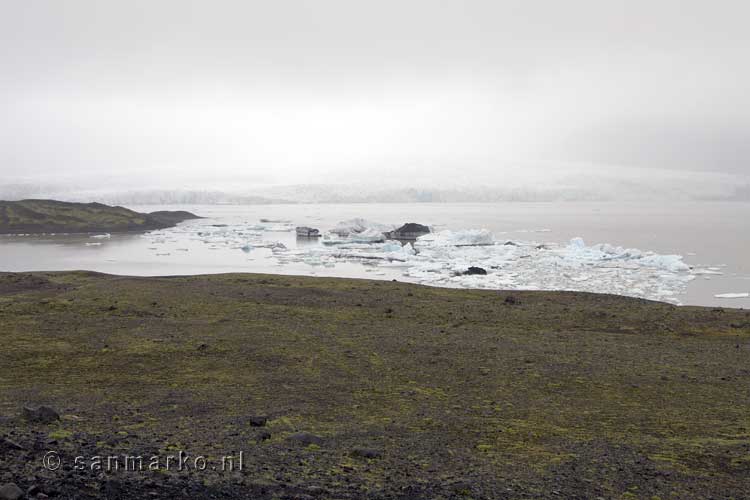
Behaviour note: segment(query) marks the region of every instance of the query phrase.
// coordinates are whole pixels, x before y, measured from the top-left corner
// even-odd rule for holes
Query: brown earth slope
[[[74,203],[51,200],[23,200],[19,201],[0,201],[0,234],[74,233],[143,231],[169,227],[185,220],[198,218],[199,217],[187,211],[159,211],[148,214],[136,212],[123,207],[114,207],[98,203]]]
[[[732,309],[683,307],[614,296],[561,292],[501,292],[436,289],[403,283],[236,274],[165,278],[132,278],[80,273],[0,274],[0,435],[11,441],[0,441],[0,482],[62,498],[296,498],[747,498],[750,478],[750,312]],[[61,415],[46,423],[23,418],[23,406],[49,405]],[[159,459],[159,471],[123,469],[123,454]],[[221,468],[221,457],[243,451],[243,470]],[[53,450],[63,462],[59,471],[44,470],[42,458]],[[119,457],[119,470],[95,467],[94,456]],[[164,461],[188,453],[187,470],[166,469]],[[196,470],[195,456],[205,456],[207,470]],[[77,455],[84,470],[75,469]]]

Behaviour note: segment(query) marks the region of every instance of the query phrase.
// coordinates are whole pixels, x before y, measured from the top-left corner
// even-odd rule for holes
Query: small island
[[[52,200],[29,199],[17,201],[0,201],[0,234],[84,233],[107,232],[111,233],[155,230],[173,226],[185,220],[201,218],[187,211],[159,211],[148,213],[141,213],[119,206],[110,206],[99,203],[77,203]]]

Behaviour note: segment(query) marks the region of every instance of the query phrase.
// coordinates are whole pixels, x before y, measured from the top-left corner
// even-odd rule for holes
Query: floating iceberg
[[[419,237],[416,242],[418,246],[469,246],[494,245],[494,241],[492,233],[485,229],[474,230],[473,229],[457,231],[445,230],[435,233],[427,234]]]
[[[295,226],[288,224],[276,224],[274,225],[267,226],[263,229],[266,231],[273,232],[290,232],[295,230]]]
[[[750,293],[720,293],[722,294],[718,294],[714,295],[715,298],[728,299],[746,298],[750,297]]]
[[[395,229],[395,226],[370,221],[360,218],[356,218],[340,222],[329,232],[342,237],[346,237],[355,234],[360,234],[368,230],[372,230],[384,233]]]
[[[283,265],[295,263],[308,265],[312,268],[331,268],[340,263],[356,263],[364,265],[362,273],[390,278],[402,276],[405,280],[435,286],[494,289],[537,290],[570,290],[617,294],[678,303],[689,282],[701,274],[719,273],[718,268],[691,269],[680,255],[666,255],[603,243],[588,246],[582,238],[574,238],[565,244],[505,239],[496,242],[492,233],[486,229],[444,230],[419,237],[415,242],[404,245],[396,241],[385,239],[384,233],[393,227],[362,219],[352,219],[340,223],[320,240],[322,244],[298,245],[289,249],[281,242],[263,240],[263,233],[254,224],[246,223],[222,226],[213,225],[204,220],[189,222],[181,226],[147,234],[154,250],[178,233],[190,233],[189,238],[203,242],[211,249],[232,249],[247,252],[260,248],[271,249],[270,255],[258,255],[259,259],[274,259],[272,263]],[[467,268],[482,268],[487,274],[466,274]]]

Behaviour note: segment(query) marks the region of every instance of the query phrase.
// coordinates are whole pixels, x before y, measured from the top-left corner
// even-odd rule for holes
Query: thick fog
[[[38,183],[92,189],[234,189],[249,192],[267,186],[314,184],[427,188],[529,186],[561,179],[572,189],[591,186],[591,179],[616,179],[614,185],[659,183],[719,196],[746,182],[750,168],[750,56],[749,3],[740,1],[397,1],[155,1],[5,0],[0,5],[0,185]]]

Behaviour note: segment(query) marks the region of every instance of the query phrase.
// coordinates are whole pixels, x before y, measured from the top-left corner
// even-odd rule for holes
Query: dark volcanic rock
[[[352,449],[350,456],[370,459],[379,458],[382,456],[382,453],[376,449],[363,447],[356,447]]]
[[[462,274],[464,275],[486,275],[488,271],[480,267],[472,266],[468,268],[469,269]]]
[[[323,439],[319,436],[306,432],[299,432],[289,436],[288,439],[293,442],[301,444],[306,446],[311,444],[320,445],[323,443]]]
[[[429,227],[427,226],[416,223],[406,223],[396,230],[387,233],[388,237],[393,239],[410,240],[416,239],[420,236],[431,233]]]
[[[31,422],[42,423],[48,424],[60,419],[59,413],[49,406],[41,406],[35,409],[28,407],[24,407],[22,411],[22,416],[27,420]]]
[[[7,483],[0,487],[0,500],[17,500],[21,498],[24,494],[22,490],[14,483]]]
[[[23,450],[24,447],[12,440],[7,438],[3,438],[0,442],[0,450]]]
[[[249,419],[250,425],[253,427],[261,427],[265,426],[268,420],[268,416],[251,416]]]

